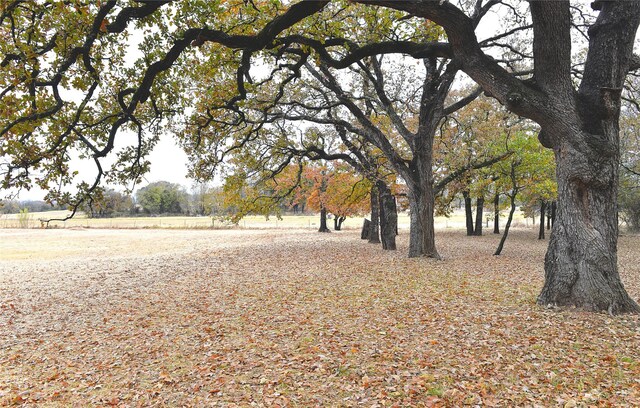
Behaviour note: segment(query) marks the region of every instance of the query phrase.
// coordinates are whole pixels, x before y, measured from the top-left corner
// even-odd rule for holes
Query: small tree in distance
[[[326,211],[334,216],[334,230],[340,230],[347,217],[362,215],[369,211],[369,200],[371,185],[369,181],[356,175],[347,165],[338,162],[325,166],[308,166],[305,170],[304,179],[313,181],[307,200],[307,207],[318,212]]]
[[[167,214],[180,214],[184,213],[187,207],[187,194],[183,187],[178,184],[162,181],[151,183],[151,184],[138,190],[136,194],[136,203],[141,206],[143,211],[148,214],[156,215]]]

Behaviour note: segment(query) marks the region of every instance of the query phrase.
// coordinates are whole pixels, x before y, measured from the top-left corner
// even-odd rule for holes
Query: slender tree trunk
[[[392,195],[393,199],[393,207],[395,210],[395,235],[397,236],[399,235],[398,230],[398,219],[397,200],[396,196]]]
[[[503,234],[498,246],[494,254],[496,256],[500,255],[502,251],[508,235],[510,227],[516,207],[515,201],[518,190],[514,190],[510,196],[509,194],[510,200],[511,205],[510,210]]]
[[[476,213],[475,228],[473,234],[477,236],[482,236],[483,222],[482,224],[483,219],[484,199],[485,198],[481,196],[476,199]]]
[[[617,245],[618,231],[617,208],[617,193],[618,169],[616,153],[607,161],[596,155],[589,157],[566,143],[556,150],[557,175],[558,185],[557,220],[552,231],[548,250],[545,259],[545,284],[538,298],[538,303],[544,305],[573,306],[592,311],[607,311],[611,314],[630,312],[640,312],[640,308],[636,302],[629,297],[621,282],[617,267]]]
[[[318,232],[330,232],[329,228],[327,226],[327,210],[323,207],[322,206],[320,213],[320,226]]]
[[[546,225],[546,229],[549,230],[551,229],[551,203],[547,203],[546,220],[547,224]]]
[[[467,236],[471,236],[474,235],[474,229],[472,209],[471,199],[468,191],[463,191],[464,204],[465,210],[465,218],[466,222]]]
[[[396,250],[397,220],[397,210],[395,200],[388,186],[382,181],[378,181],[376,182],[379,195],[380,219],[380,225],[382,244],[384,250]]]
[[[334,231],[339,231],[340,229],[340,227],[338,221],[340,216],[334,215]]]
[[[377,244],[381,242],[380,240],[379,221],[380,223],[379,202],[377,187],[374,184],[371,189],[370,195],[371,197],[371,220],[369,238],[369,243]]]
[[[540,219],[539,234],[538,239],[540,240],[545,239],[545,214],[547,203],[543,200],[541,200],[540,209]]]
[[[338,230],[341,230],[342,225],[346,219],[348,217],[344,216],[340,216],[338,219],[338,225],[337,223]]]
[[[553,201],[551,205],[551,226],[553,227],[555,223],[556,217],[557,202],[555,201]]]
[[[499,204],[499,198],[500,196],[497,192],[494,197],[494,229],[493,233],[495,234],[499,234],[500,233],[499,226],[499,219],[500,215]]]

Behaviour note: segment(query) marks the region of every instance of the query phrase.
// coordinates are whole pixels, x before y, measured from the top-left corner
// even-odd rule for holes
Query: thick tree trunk
[[[498,234],[500,233],[499,226],[499,219],[500,215],[499,204],[499,194],[494,195],[494,228],[493,232],[494,234]]]
[[[619,119],[622,88],[630,67],[631,56],[640,18],[640,3],[631,1],[603,2],[599,1],[592,4],[601,11],[589,31],[589,48],[578,93],[572,88],[570,79],[571,45],[569,15],[569,2],[530,2],[534,26],[534,55],[536,62],[534,77],[545,79],[536,81],[546,93],[555,111],[541,123],[543,144],[554,149],[558,187],[557,220],[553,228],[545,261],[545,283],[537,302],[542,305],[572,306],[591,311],[606,311],[612,314],[640,311],[638,304],[629,297],[620,279],[617,266],[617,241],[618,235],[617,198],[619,148]],[[562,24],[562,48],[557,36],[552,36],[544,25],[558,27]],[[561,21],[556,8],[561,8],[565,16]],[[561,52],[562,58],[555,58]]]
[[[540,211],[540,217],[539,234],[538,239],[540,240],[545,239],[545,214],[547,203],[543,200],[541,200]]]
[[[537,302],[542,305],[574,306],[591,311],[607,311],[611,314],[631,312],[640,312],[640,308],[636,302],[629,297],[621,282],[617,267],[617,246],[618,230],[616,193],[618,177],[617,155],[606,160],[596,155],[586,156],[566,143],[556,150],[557,175],[558,185],[557,220],[552,231],[548,250],[545,259],[545,283]]]
[[[407,183],[410,213],[409,257],[427,257],[440,259],[435,243],[434,217],[435,201],[435,193],[433,183],[432,160],[432,146],[435,127],[425,130],[423,137],[417,139],[414,149],[414,157],[409,167],[411,175],[404,177]]]
[[[410,191],[410,232],[409,257],[427,257],[441,259],[437,251],[435,246],[434,213],[434,195],[431,189],[426,190],[414,189],[414,191]]]
[[[382,244],[384,250],[396,250],[396,244],[397,226],[398,222],[397,217],[397,211],[395,199],[391,193],[391,191],[384,181],[377,181],[377,185],[379,196],[380,218],[380,228]]]
[[[329,228],[327,226],[327,211],[325,208],[321,208],[320,215],[320,226],[318,232],[330,232]]]
[[[482,236],[483,222],[482,224],[483,219],[484,199],[484,197],[478,197],[476,200],[476,215],[475,226],[473,234],[477,236]]]
[[[463,191],[464,204],[465,210],[465,216],[466,224],[467,236],[471,236],[474,235],[474,229],[472,209],[471,199],[468,191]]]
[[[377,244],[380,243],[380,239],[379,222],[380,218],[379,209],[379,200],[378,196],[377,187],[373,185],[370,192],[371,198],[371,218],[369,238],[369,243]]]

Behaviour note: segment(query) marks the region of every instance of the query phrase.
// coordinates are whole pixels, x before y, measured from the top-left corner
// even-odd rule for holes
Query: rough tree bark
[[[384,250],[396,250],[396,237],[398,221],[396,202],[388,186],[382,181],[378,180],[376,183],[379,195],[380,221],[380,228],[382,244]]]
[[[435,244],[434,216],[435,202],[435,192],[433,187],[432,154],[433,137],[426,137],[415,140],[414,157],[410,164],[410,176],[407,176],[408,192],[410,208],[410,224],[409,257],[427,257],[441,259]],[[434,129],[431,135],[436,134]]]
[[[440,257],[435,246],[435,238],[434,221],[433,216],[428,215],[433,213],[433,200],[428,196],[432,196],[432,191],[417,191],[413,190],[409,194],[414,196],[410,201],[410,222],[411,226],[410,233],[410,246],[409,257],[417,257],[424,256],[439,259]]]
[[[617,191],[618,179],[620,92],[630,65],[630,58],[640,16],[640,6],[635,2],[593,2],[601,10],[596,22],[589,30],[590,44],[582,82],[575,99],[568,72],[560,78],[559,67],[551,67],[558,77],[549,78],[565,88],[564,92],[554,91],[560,98],[553,105],[562,102],[567,111],[553,122],[542,122],[541,142],[554,149],[558,184],[557,222],[554,226],[545,260],[545,283],[537,302],[543,305],[573,306],[592,311],[607,311],[611,314],[640,311],[638,304],[629,297],[620,280],[617,265]],[[557,39],[544,33],[545,29],[562,30],[561,38],[565,44],[560,53],[569,61],[561,69],[570,70],[570,47],[568,1],[556,5],[545,2],[531,2],[535,33],[534,52],[537,61],[544,56],[547,62],[536,67],[536,71],[550,68],[548,45],[558,50]],[[558,22],[557,13],[565,14],[566,18]]]

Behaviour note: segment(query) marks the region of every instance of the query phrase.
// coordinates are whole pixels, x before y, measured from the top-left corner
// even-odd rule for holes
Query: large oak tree
[[[529,1],[533,28],[534,75],[529,81],[521,81],[502,68],[479,48],[472,21],[458,8],[447,2],[374,2],[378,6],[397,8],[435,21],[444,27],[448,35],[454,57],[461,61],[462,69],[486,90],[513,112],[533,120],[541,126],[540,143],[555,151],[558,186],[558,213],[545,261],[545,284],[537,301],[544,305],[572,305],[589,310],[604,310],[610,313],[639,312],[640,308],[628,295],[620,280],[617,267],[617,241],[618,229],[616,195],[618,180],[620,99],[625,79],[633,63],[632,52],[640,17],[640,3],[625,1],[596,1],[592,6],[601,12],[589,29],[589,46],[582,79],[577,90],[572,83],[571,26],[570,1]]]

